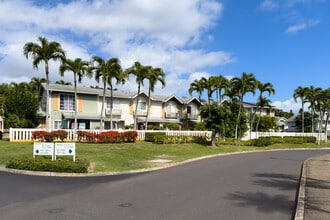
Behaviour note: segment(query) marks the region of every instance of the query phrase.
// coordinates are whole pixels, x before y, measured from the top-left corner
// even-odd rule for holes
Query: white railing
[[[145,133],[148,132],[164,132],[167,134],[165,135],[174,136],[202,136],[211,137],[211,132],[209,131],[177,131],[155,130],[137,130],[138,135],[137,139],[140,140],[144,140],[145,138]],[[14,128],[10,128],[9,135],[10,142],[24,142],[33,141],[32,136],[32,132],[35,131],[46,130],[42,129],[30,129]],[[66,140],[74,140],[74,130],[72,129],[60,129],[68,132],[68,134]],[[98,134],[102,131],[99,130],[84,130],[86,131]],[[121,132],[127,131],[129,130],[115,130]],[[106,131],[108,130],[103,130]]]
[[[242,139],[243,140],[256,139],[260,137],[275,136],[279,137],[290,136],[296,137],[299,136],[313,136],[322,140],[324,140],[324,133],[321,134],[317,133],[309,133],[287,132],[246,132]],[[206,137],[211,138],[211,131],[181,131],[159,130],[137,130],[138,135],[137,140],[145,140],[145,132],[165,132],[169,136],[189,136],[202,137]],[[39,130],[39,131],[44,129],[32,129],[14,128],[10,128],[9,133],[9,137],[11,142],[18,142],[33,141],[32,136],[32,132]],[[74,129],[62,129],[68,132],[68,136],[67,136],[66,140],[74,140]],[[98,134],[102,131],[99,130],[84,130],[92,133]],[[128,131],[129,130],[116,130],[120,132]],[[106,131],[108,130],[103,130]]]
[[[260,137],[282,137],[282,138],[286,136],[295,137],[307,137],[312,136],[317,138],[321,137],[321,140],[324,140],[324,133],[320,134],[316,132],[312,133],[291,132],[290,132],[246,132],[242,138],[242,140],[245,140],[256,139]]]

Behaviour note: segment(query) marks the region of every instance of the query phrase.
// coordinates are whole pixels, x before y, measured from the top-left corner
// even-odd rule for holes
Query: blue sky
[[[162,89],[158,87],[156,94],[175,94],[179,96],[188,96],[189,83],[204,76],[221,75],[228,77],[241,76],[242,72],[253,73],[260,82],[272,82],[277,93],[270,97],[273,105],[286,111],[299,109],[301,103],[295,103],[292,97],[294,89],[301,86],[329,87],[330,53],[330,21],[329,17],[330,5],[328,0],[179,0],[156,1],[152,0],[123,0],[119,1],[97,0],[56,1],[10,0],[0,0],[0,83],[28,81],[33,77],[44,77],[43,65],[40,65],[39,70],[33,70],[31,60],[27,60],[23,55],[22,49],[25,43],[30,41],[35,42],[38,36],[45,36],[51,41],[59,41],[69,57],[73,59],[78,57],[88,60],[95,54],[105,59],[119,57],[124,68],[131,66],[135,61],[139,61],[144,65],[150,65],[163,68],[166,73],[166,87]],[[71,73],[67,73],[63,79],[58,74],[58,63],[51,63],[51,82],[58,80],[72,81]],[[135,91],[136,86],[133,78],[124,86],[119,86],[119,89]],[[97,84],[93,79],[85,79],[82,84],[88,86]],[[256,96],[248,95],[245,101],[256,102]]]

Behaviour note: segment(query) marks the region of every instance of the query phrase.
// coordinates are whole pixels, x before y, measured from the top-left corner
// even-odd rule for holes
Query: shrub
[[[38,141],[44,141],[45,135],[47,132],[43,130],[36,130],[38,131],[33,131],[32,134],[32,139]]]
[[[164,132],[155,132],[157,133],[153,132],[146,132],[145,135],[145,141],[148,142],[155,142],[155,137],[159,135],[164,135],[165,137],[166,133]]]
[[[123,142],[124,134],[117,131],[104,131],[106,132],[102,132],[97,135],[97,142],[100,143],[118,143]]]
[[[304,137],[294,137],[287,136],[283,137],[283,142],[286,143],[297,144],[301,144],[305,143],[305,141]]]
[[[124,141],[127,142],[135,142],[138,136],[138,135],[137,131],[125,131],[124,134]]]
[[[49,132],[42,130],[32,131],[32,139],[36,141],[42,141],[51,142],[55,140],[53,139],[60,139],[62,142],[67,138],[68,132],[64,130],[55,130],[51,132]]]
[[[39,171],[57,172],[76,173],[87,173],[88,171],[89,162],[86,160],[76,160],[76,163],[71,160],[65,158],[65,159],[53,161],[48,158],[44,157],[37,157],[35,158],[17,158],[9,161],[6,165],[7,168],[24,170]]]
[[[86,142],[91,143],[95,142],[96,136],[97,136],[94,132],[82,131],[77,131],[77,138],[79,142],[84,141],[88,141]]]
[[[270,145],[272,145],[272,139],[269,137],[261,137],[257,139],[253,139],[251,142],[251,145],[254,146],[258,147],[262,147]]]

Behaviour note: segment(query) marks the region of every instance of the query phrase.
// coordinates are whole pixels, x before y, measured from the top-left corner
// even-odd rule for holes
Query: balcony
[[[136,116],[147,116],[147,111],[143,111],[139,110],[136,112]],[[135,115],[135,111],[134,110],[133,115]]]
[[[165,118],[169,118],[176,119],[178,118],[178,113],[170,113],[166,112],[165,114]]]
[[[122,110],[120,109],[112,109],[112,115],[114,116],[118,115],[116,116],[120,116],[122,114]],[[106,108],[105,110],[105,114],[108,115],[110,115],[110,108]]]

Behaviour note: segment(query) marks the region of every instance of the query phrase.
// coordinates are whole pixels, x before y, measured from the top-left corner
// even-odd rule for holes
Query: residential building
[[[74,94],[74,87],[69,85],[49,84],[49,91],[50,95],[49,100],[49,118],[50,128],[55,129],[70,129],[74,127],[75,106],[77,105],[77,129],[96,129],[100,128],[100,124],[103,93],[103,89],[92,88],[79,86],[77,89],[77,103],[75,103]],[[190,98],[181,98],[174,95],[167,96],[151,95],[151,103],[148,107],[148,95],[143,90],[140,94],[136,113],[138,126],[139,129],[144,129],[147,113],[149,107],[148,125],[155,129],[162,129],[166,123],[175,123],[184,128],[201,120],[199,115],[201,104],[198,99],[194,97]],[[122,129],[133,126],[136,101],[138,93],[118,91],[116,89],[113,93],[113,102],[112,117],[113,129]],[[105,129],[110,129],[110,90],[106,90],[106,97],[105,110],[103,113]],[[46,84],[42,84],[41,112],[45,117],[46,107]],[[41,127],[45,127],[44,122]]]

